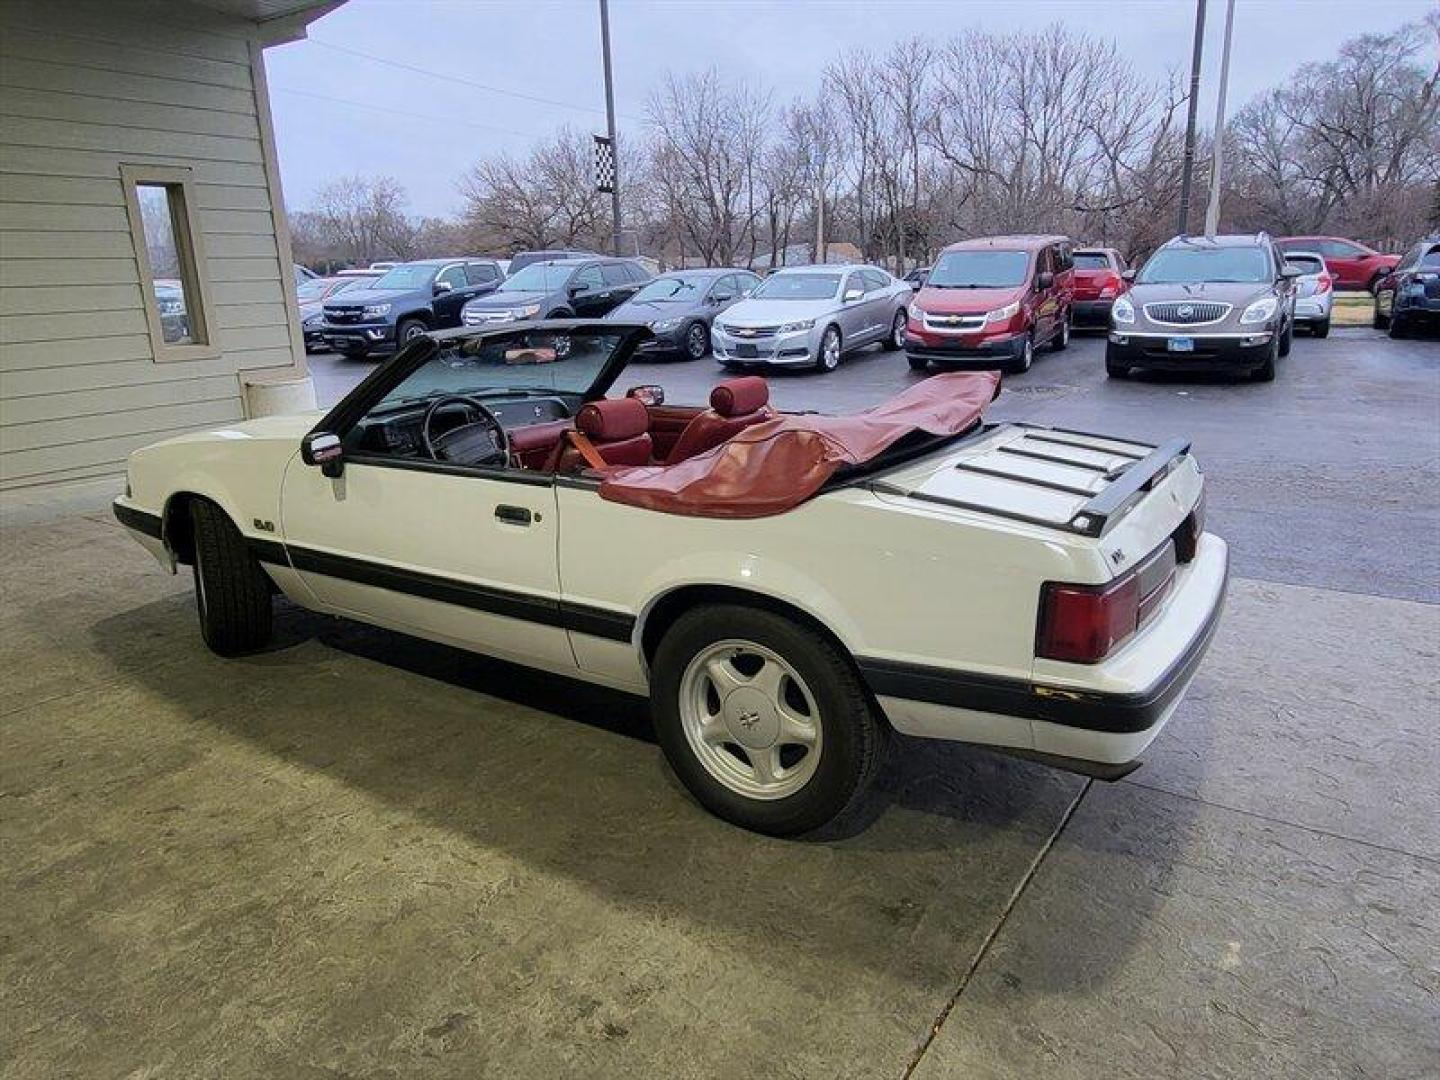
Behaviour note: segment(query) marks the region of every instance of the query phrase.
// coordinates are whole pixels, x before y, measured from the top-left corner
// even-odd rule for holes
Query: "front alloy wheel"
[[[1033,364],[1034,342],[1033,330],[1024,337],[1020,356],[1011,363],[1010,368],[1011,373],[1023,373],[1029,370]]]
[[[689,327],[685,335],[684,346],[686,357],[691,360],[697,360],[703,358],[710,349],[710,342],[709,333],[705,324],[696,322]]]
[[[832,372],[839,366],[841,355],[841,340],[839,331],[836,327],[832,326],[826,329],[822,337],[818,352],[816,365],[818,370],[825,372]]]

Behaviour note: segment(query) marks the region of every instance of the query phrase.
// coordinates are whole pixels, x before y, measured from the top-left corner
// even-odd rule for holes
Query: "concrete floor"
[[[1440,1045],[1440,575],[1434,542],[1440,474],[1440,345],[1348,331],[1299,343],[1274,386],[1103,381],[1093,339],[1011,381],[997,412],[1138,435],[1192,433],[1210,477],[1212,526],[1235,542],[1239,578],[1210,659],[1144,768],[1119,785],[1096,784],[963,747],[901,739],[854,834],[818,843],[768,841],[721,824],[696,808],[665,769],[639,701],[285,607],[275,649],[246,661],[219,661],[198,642],[188,580],[168,578],[103,514],[4,529],[0,593],[0,1077],[677,1076],[734,1077],[1435,1077]],[[829,378],[776,378],[781,403],[855,409],[910,381],[894,355],[868,354]],[[709,365],[649,365],[633,374],[694,400],[715,376]],[[364,371],[316,361],[327,397]]]

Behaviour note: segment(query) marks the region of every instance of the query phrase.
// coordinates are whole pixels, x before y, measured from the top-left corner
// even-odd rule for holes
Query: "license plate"
[[[736,356],[747,358],[754,358],[758,356],[758,350],[756,345],[752,344],[737,344],[734,351]]]
[[[1193,338],[1187,337],[1170,337],[1167,342],[1167,349],[1171,352],[1194,352],[1194,342]]]

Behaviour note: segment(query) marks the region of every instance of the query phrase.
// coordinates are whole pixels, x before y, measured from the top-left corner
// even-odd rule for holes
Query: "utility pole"
[[[608,9],[608,0],[599,0],[607,122],[607,134],[609,139],[613,172],[611,183],[612,222],[613,226],[612,241],[613,255],[621,256],[621,234],[622,228],[620,202],[620,176],[618,148],[616,131]]]
[[[1212,154],[1211,188],[1205,223],[1205,233],[1207,237],[1215,235],[1218,230],[1220,207],[1226,103],[1235,0],[1227,0],[1226,18],[1224,35],[1216,117],[1214,128]]]
[[[1194,160],[1198,99],[1203,49],[1206,0],[1197,0],[1197,4],[1186,132],[1185,138],[1177,232],[1182,235],[1187,232]]]

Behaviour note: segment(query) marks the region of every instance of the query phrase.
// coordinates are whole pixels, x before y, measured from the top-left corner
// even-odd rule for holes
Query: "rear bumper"
[[[937,335],[927,335],[923,338],[907,331],[903,348],[908,357],[922,359],[945,366],[987,369],[1018,359],[1022,356],[1027,333],[1010,333],[977,339],[971,335],[957,336],[954,340]]]
[[[1270,357],[1275,330],[1258,326],[1253,333],[1231,335],[1175,334],[1110,332],[1107,346],[1107,361],[1143,370],[1174,372],[1214,371],[1219,372],[1249,372],[1261,367]],[[1172,352],[1167,343],[1172,337],[1189,338],[1194,350],[1187,352]]]
[[[1205,656],[1219,622],[1228,580],[1228,549],[1224,541],[1206,533],[1182,583],[1167,604],[1166,613],[1109,660],[1093,668],[1049,663],[1028,680],[860,657],[860,671],[896,729],[906,734],[994,746],[1102,778],[1115,778],[1133,769],[1139,756],[1167,725]],[[1059,680],[1060,668],[1084,674],[1084,679]]]
[[[1322,322],[1327,320],[1331,317],[1332,305],[1331,301],[1309,298],[1303,298],[1296,301],[1294,316],[1297,322]]]
[[[1079,300],[1073,302],[1071,309],[1071,321],[1073,327],[1108,327],[1111,310],[1114,303],[1113,299]]]

